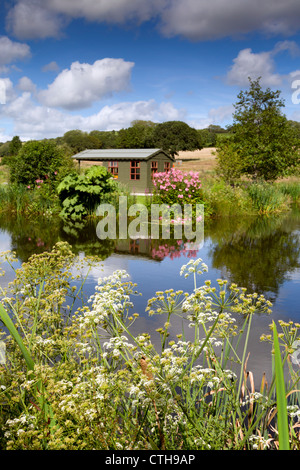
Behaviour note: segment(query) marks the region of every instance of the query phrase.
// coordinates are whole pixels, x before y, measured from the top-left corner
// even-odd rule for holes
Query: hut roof
[[[147,160],[154,157],[156,154],[163,153],[174,162],[175,159],[164,151],[160,149],[87,149],[72,156],[73,159],[80,160],[96,161],[111,160]]]

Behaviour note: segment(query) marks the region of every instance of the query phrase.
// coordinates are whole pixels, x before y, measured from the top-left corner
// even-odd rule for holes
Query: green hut
[[[125,185],[133,194],[143,194],[147,193],[151,194],[154,188],[152,178],[154,173],[168,171],[172,168],[176,159],[160,149],[89,149],[74,155],[72,158],[78,161],[79,167],[81,162],[93,162],[104,165],[120,183]]]

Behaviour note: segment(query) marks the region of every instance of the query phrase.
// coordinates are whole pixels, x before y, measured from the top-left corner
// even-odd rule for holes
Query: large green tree
[[[154,145],[168,152],[173,155],[178,154],[178,151],[195,150],[203,148],[200,137],[196,129],[190,127],[187,123],[180,121],[168,121],[163,123],[157,124],[153,132],[153,136],[152,136]]]
[[[248,90],[239,92],[233,116],[233,124],[231,128],[232,135],[229,140],[220,141],[217,150],[218,171],[230,180],[231,168],[236,177],[244,173],[254,179],[274,180],[285,175],[299,164],[299,139],[295,129],[282,112],[285,103],[280,97],[280,91],[273,91],[269,88],[263,90],[259,78],[253,81],[249,78],[250,85]]]

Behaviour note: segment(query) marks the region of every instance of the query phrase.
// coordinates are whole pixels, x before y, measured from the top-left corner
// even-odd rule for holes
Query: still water
[[[59,220],[12,218],[0,217],[0,251],[15,250],[20,265],[33,254],[49,250],[58,241],[67,241],[72,247],[74,252],[80,256],[96,254],[101,256],[103,261],[91,271],[85,285],[87,297],[92,294],[99,277],[107,276],[117,269],[126,270],[142,295],[134,299],[135,305],[134,310],[141,315],[136,327],[137,331],[154,333],[164,319],[157,317],[149,317],[145,311],[148,299],[154,296],[156,291],[172,288],[192,293],[194,281],[190,278],[185,279],[180,276],[180,267],[191,259],[201,258],[208,266],[208,272],[198,279],[199,286],[208,278],[215,284],[218,278],[228,279],[230,283],[247,288],[249,292],[255,292],[265,295],[273,304],[272,315],[255,315],[249,347],[250,353],[248,368],[253,371],[258,380],[264,371],[268,375],[271,368],[270,346],[260,341],[261,334],[268,333],[271,321],[280,319],[288,321],[300,322],[300,208],[296,208],[281,217],[259,218],[226,218],[215,220],[205,224],[204,245],[196,252],[188,251],[179,240],[144,240],[100,241],[96,234],[96,223],[79,226],[66,224]],[[171,333],[175,335],[182,331],[181,319],[174,318],[171,327]],[[8,284],[14,274],[8,269],[5,277],[0,279],[2,285]]]

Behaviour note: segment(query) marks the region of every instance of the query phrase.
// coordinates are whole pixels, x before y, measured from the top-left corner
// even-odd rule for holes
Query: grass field
[[[214,154],[215,148],[205,148],[195,151],[181,151],[176,157],[175,169],[176,167],[184,171],[197,171],[201,174],[208,174],[212,173],[215,169],[216,165],[216,158]]]

